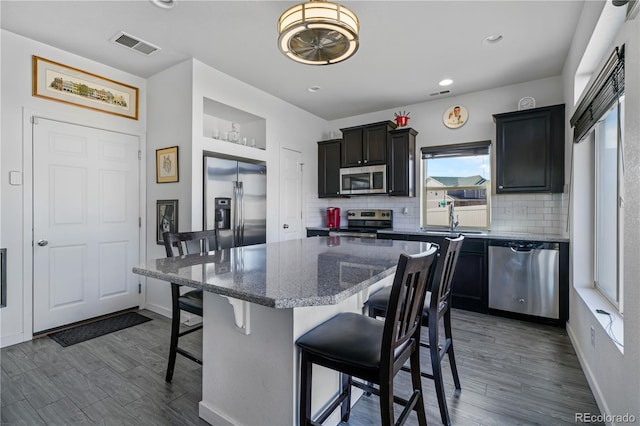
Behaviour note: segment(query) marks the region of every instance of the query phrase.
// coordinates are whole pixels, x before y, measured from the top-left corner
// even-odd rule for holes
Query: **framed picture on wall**
[[[138,120],[138,88],[40,57],[33,55],[32,60],[32,95],[38,97],[78,106],[128,118]]]
[[[179,182],[178,146],[173,147],[165,148],[156,150],[156,182],[159,183]]]
[[[178,232],[178,200],[158,200],[156,209],[157,213],[157,244],[164,245],[163,232]]]

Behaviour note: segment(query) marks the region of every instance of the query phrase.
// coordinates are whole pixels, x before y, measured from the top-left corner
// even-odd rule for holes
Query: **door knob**
[[[283,227],[284,229],[288,229],[289,227],[289,225],[288,224],[284,224]]]
[[[40,246],[44,246],[48,245],[48,241],[43,239],[41,239],[36,243]]]

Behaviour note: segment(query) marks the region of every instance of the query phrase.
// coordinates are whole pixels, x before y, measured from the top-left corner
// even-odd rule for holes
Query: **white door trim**
[[[31,117],[61,122],[134,136],[139,139],[139,149],[141,153],[139,168],[139,210],[142,223],[139,234],[139,258],[141,263],[146,257],[146,134],[127,131],[117,128],[108,128],[93,124],[88,120],[76,120],[63,114],[47,113],[42,113],[24,106],[22,110],[23,138],[23,162],[22,167],[23,183],[22,187],[23,201],[23,236],[22,240],[23,272],[23,318],[22,341],[28,341],[33,339],[33,230],[34,221],[33,206],[33,135]],[[146,280],[140,277],[142,289],[140,296],[140,308],[144,308],[146,303]]]

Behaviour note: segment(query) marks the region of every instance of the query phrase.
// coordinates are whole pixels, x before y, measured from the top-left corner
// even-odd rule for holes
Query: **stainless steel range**
[[[347,210],[347,229],[343,229],[338,231],[331,231],[329,236],[351,236],[363,238],[377,238],[376,232],[380,229],[388,229],[393,228],[393,211],[388,209],[355,209],[353,210]]]

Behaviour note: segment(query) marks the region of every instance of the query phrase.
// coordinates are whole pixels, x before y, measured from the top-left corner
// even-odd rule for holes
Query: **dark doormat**
[[[101,336],[123,329],[150,321],[151,319],[135,312],[128,312],[119,315],[94,322],[82,325],[50,334],[49,337],[64,347],[70,346],[75,344]]]

